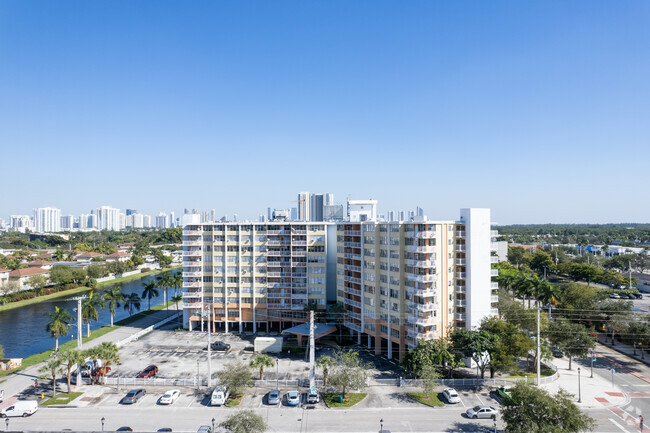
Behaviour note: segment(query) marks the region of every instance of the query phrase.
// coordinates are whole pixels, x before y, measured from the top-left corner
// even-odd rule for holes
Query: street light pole
[[[105,419],[103,416],[101,419],[102,429],[103,432],[104,430]]]
[[[215,432],[215,418],[213,417],[211,421],[212,423],[212,432]]]
[[[381,419],[380,420],[380,433],[383,433],[383,420],[384,422],[383,418]]]
[[[199,361],[198,358],[196,362],[197,364],[197,390],[201,389],[200,388],[200,378],[199,365]]]
[[[595,360],[595,352],[591,349],[590,348],[591,356],[591,360],[590,358],[591,364],[591,371],[590,378],[593,378],[593,367]]]
[[[612,377],[612,389],[614,386],[614,377],[615,369],[613,368],[611,369]]]
[[[581,384],[580,377],[581,369],[579,366],[577,370],[578,372],[578,378],[579,392],[579,396],[578,403],[581,403]]]

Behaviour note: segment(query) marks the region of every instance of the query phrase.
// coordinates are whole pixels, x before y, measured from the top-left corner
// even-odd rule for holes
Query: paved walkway
[[[0,389],[4,389],[4,402],[0,404],[0,409],[8,406],[12,404],[23,394],[36,394],[45,391],[39,386],[38,390],[33,389],[33,380],[43,374],[38,371],[45,363],[45,362],[24,369],[8,376],[4,380],[0,385]],[[104,342],[112,342],[116,343],[127,338],[143,329],[163,320],[168,317],[177,313],[175,309],[160,310],[127,326],[120,327],[102,336],[84,344],[82,348],[85,349],[96,346]],[[51,383],[51,379],[45,380],[45,388],[50,389]]]
[[[606,339],[603,334],[599,334],[599,343],[605,346],[622,354],[630,357],[637,361],[645,364],[650,366],[650,354],[646,353],[642,353],[642,351],[638,349],[635,351],[633,347],[627,344],[617,341],[613,346],[610,339]]]

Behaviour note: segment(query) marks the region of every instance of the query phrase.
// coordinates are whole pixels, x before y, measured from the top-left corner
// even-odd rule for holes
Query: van
[[[35,413],[38,409],[38,403],[35,401],[21,400],[16,402],[12,405],[3,409],[0,412],[0,417],[15,417],[19,416],[26,417],[31,415]]]
[[[217,386],[214,390],[211,396],[211,406],[220,406],[225,404],[229,396],[229,392],[227,390],[224,386]]]

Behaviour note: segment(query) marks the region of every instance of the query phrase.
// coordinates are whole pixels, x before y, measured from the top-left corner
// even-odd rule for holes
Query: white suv
[[[460,403],[461,401],[459,396],[455,389],[451,388],[448,388],[443,390],[443,394],[448,403]]]

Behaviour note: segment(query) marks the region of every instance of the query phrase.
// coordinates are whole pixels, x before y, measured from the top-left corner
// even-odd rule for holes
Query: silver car
[[[489,406],[484,405],[480,406],[476,406],[467,410],[466,414],[469,418],[476,419],[481,418],[492,419],[496,419],[499,412],[496,408]]]
[[[455,389],[451,388],[448,388],[443,390],[443,395],[447,401],[447,402],[452,404],[461,402],[461,400],[458,394]]]

